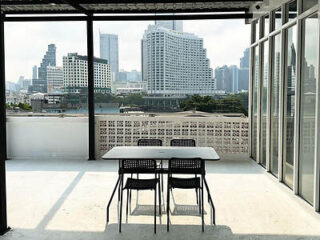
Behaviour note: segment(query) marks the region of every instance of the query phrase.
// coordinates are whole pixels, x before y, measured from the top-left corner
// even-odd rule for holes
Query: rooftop
[[[166,215],[162,216],[161,224],[158,219],[157,235],[153,234],[152,192],[139,192],[139,203],[136,208],[136,196],[134,192],[132,204],[133,215],[129,216],[128,224],[123,224],[123,232],[119,235],[117,226],[116,199],[111,206],[112,209],[110,223],[106,226],[106,204],[117,178],[117,163],[112,161],[94,161],[66,159],[42,159],[23,159],[7,161],[8,221],[13,230],[0,238],[4,240],[27,239],[48,239],[52,240],[59,239],[69,240],[80,239],[131,239],[206,239],[262,239],[266,240],[283,239],[289,240],[302,239],[320,239],[320,215],[299,198],[293,195],[287,187],[281,184],[261,167],[251,160],[244,158],[214,162],[207,164],[207,177],[216,209],[216,226],[209,225],[210,214],[209,205],[205,206],[207,213],[205,217],[206,226],[205,232],[201,233],[201,220],[194,208],[195,202],[194,191],[184,190],[174,190],[175,206],[171,219],[172,225],[169,233],[166,232]]]

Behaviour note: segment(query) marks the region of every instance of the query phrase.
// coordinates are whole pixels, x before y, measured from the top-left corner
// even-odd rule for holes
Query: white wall
[[[70,158],[75,158],[88,159],[88,117],[67,117],[63,118],[55,117],[8,117],[7,122],[8,158],[53,158],[57,157]]]

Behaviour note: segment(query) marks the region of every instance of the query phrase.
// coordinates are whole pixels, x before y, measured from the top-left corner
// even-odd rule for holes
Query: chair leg
[[[154,192],[154,234],[156,234],[156,219],[157,205],[157,190],[155,187]]]
[[[202,217],[201,215],[202,219],[202,232],[204,232],[204,201],[203,186],[203,179],[201,176],[201,213]]]
[[[129,189],[127,189],[127,194],[126,209],[126,223],[128,220],[128,214],[129,200]],[[130,190],[131,192],[131,189]]]
[[[123,190],[121,185],[121,192],[120,196],[121,194],[120,199],[120,211],[119,226],[119,233],[121,233],[121,229],[122,219],[122,210],[123,196]]]
[[[159,198],[158,196],[159,200],[159,216],[161,219],[162,214],[162,210],[161,199],[161,190],[160,181],[158,186],[158,190]]]
[[[197,188],[197,191],[198,195],[197,195],[199,200],[198,205],[199,209],[199,213],[201,216],[201,189]]]
[[[169,177],[168,175],[168,179],[167,192],[167,232],[169,232],[169,224],[170,220],[169,220],[170,204],[170,196],[169,181]]]
[[[197,187],[195,190],[196,194],[196,203],[199,204],[199,195]],[[195,174],[195,178],[197,178],[197,174]]]

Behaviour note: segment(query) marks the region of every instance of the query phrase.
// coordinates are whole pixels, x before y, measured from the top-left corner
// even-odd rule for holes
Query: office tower
[[[156,26],[164,27],[165,28],[176,31],[181,32],[183,32],[183,24],[182,20],[176,20],[160,21],[156,20],[155,23]]]
[[[56,48],[54,44],[50,44],[49,46],[48,44],[48,49],[46,53],[43,58],[39,68],[38,69],[38,79],[44,81],[45,85],[45,91],[47,88],[47,78],[46,80],[47,74],[47,66],[56,66]]]
[[[111,68],[111,72],[115,73],[119,72],[119,60],[118,41],[118,35],[110,34],[104,34],[100,33],[100,58],[102,59],[106,59],[110,65]]]
[[[217,90],[222,90],[227,92],[228,93],[234,92],[233,91],[233,73],[232,68],[225,65],[226,66],[219,67],[215,69],[215,76],[216,86]]]
[[[184,95],[191,94],[210,95],[214,94],[215,87],[215,83],[213,79],[212,69],[210,68],[209,61],[206,56],[206,49],[203,48],[203,39],[200,38],[193,34],[177,32],[155,25],[150,25],[144,34],[142,41],[142,79],[148,83],[148,94],[173,95]]]
[[[64,80],[63,69],[62,67],[48,66],[47,69],[47,92],[50,93],[54,92],[56,90],[62,89],[64,86]]]
[[[141,72],[136,71],[138,70],[133,70],[129,72],[129,71],[120,70],[116,75],[116,81],[119,82],[137,82],[142,80],[142,77]]]
[[[32,71],[32,79],[37,79],[38,78],[37,73],[37,66],[35,66],[37,65],[33,66]]]
[[[248,47],[244,52],[244,54],[242,58],[240,60],[240,69],[249,69],[250,52],[250,50]]]
[[[239,70],[237,66],[233,65],[234,66],[230,66],[232,74],[232,80],[231,85],[232,83],[232,88],[231,92],[234,93],[238,93],[239,89]]]
[[[239,81],[238,90],[240,91],[245,90],[245,91],[249,90],[249,71],[250,53],[250,49],[248,48],[244,51],[244,55],[243,56],[240,60],[239,78],[238,81]]]
[[[76,92],[87,91],[88,83],[87,60],[87,56],[82,56],[75,53],[69,53],[68,55],[63,57],[63,62],[64,84],[64,88],[70,92]],[[94,84],[95,92],[111,92],[111,75],[110,66],[107,60],[98,58],[94,58]]]

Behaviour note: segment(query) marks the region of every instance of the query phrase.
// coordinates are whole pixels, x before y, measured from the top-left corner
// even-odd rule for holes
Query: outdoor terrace
[[[129,216],[129,224],[123,224],[123,233],[118,233],[116,198],[111,207],[111,216],[110,223],[106,226],[106,204],[117,178],[117,163],[112,161],[87,161],[87,159],[57,158],[19,159],[6,161],[7,171],[8,222],[12,230],[0,238],[4,240],[25,239],[73,239],[178,239],[300,239],[320,239],[320,215],[313,210],[305,201],[293,195],[289,189],[270,174],[266,173],[264,169],[248,158],[240,158],[235,156],[231,159],[225,159],[207,164],[207,178],[216,208],[216,226],[210,225],[210,211],[206,201],[205,232],[201,234],[201,221],[197,211],[194,190],[174,190],[175,202],[175,208],[171,217],[172,225],[168,234],[166,230],[166,217],[164,213],[160,224],[158,218],[157,235],[153,234],[153,197],[151,191],[139,193],[139,204],[137,209],[135,203],[136,196],[134,192],[132,204],[133,215]]]

